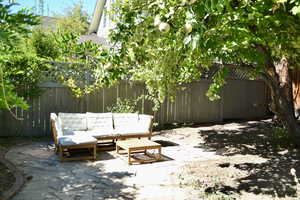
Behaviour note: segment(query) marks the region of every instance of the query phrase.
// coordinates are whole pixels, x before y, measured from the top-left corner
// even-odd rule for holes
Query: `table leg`
[[[64,161],[63,151],[64,151],[63,147],[59,146],[59,157],[61,162]]]
[[[128,164],[131,165],[132,164],[131,161],[131,151],[132,150],[128,149]]]
[[[95,143],[93,146],[93,154],[94,158],[93,156],[94,160],[96,160],[97,152],[96,153],[97,145]]]
[[[161,147],[159,147],[158,150],[158,159],[156,160],[160,160],[161,158]]]
[[[116,153],[119,154],[119,150],[120,148],[117,144],[116,146]]]

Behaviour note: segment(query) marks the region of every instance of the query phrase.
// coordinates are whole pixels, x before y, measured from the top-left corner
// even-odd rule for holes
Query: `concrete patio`
[[[27,183],[16,196],[12,200],[48,200],[52,199],[75,200],[83,199],[88,200],[117,199],[125,200],[134,199],[160,199],[169,200],[198,199],[195,195],[191,194],[186,190],[181,188],[174,175],[175,171],[184,165],[192,161],[213,159],[219,157],[213,152],[209,152],[197,147],[201,142],[198,136],[199,128],[180,128],[156,133],[152,140],[157,141],[163,144],[162,153],[164,157],[163,161],[146,164],[139,164],[130,166],[113,151],[104,151],[98,152],[97,161],[65,162],[61,163],[54,151],[51,141],[18,145],[11,149],[5,156],[21,169],[22,169],[27,179]]]

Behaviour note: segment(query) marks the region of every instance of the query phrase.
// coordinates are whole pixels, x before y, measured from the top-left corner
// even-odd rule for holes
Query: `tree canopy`
[[[82,2],[77,2],[79,3],[74,3],[73,6],[65,9],[65,13],[62,15],[56,14],[57,22],[57,27],[59,30],[63,30],[67,32],[71,32],[81,34],[85,34],[87,31],[89,24],[89,17],[88,13],[83,10],[83,7]]]
[[[23,9],[15,13],[11,13],[11,8],[15,4],[7,4],[2,0],[0,0],[0,90],[0,107],[5,108],[10,110],[11,107],[17,107],[27,108],[27,105],[22,97],[19,97],[16,93],[15,83],[16,79],[15,80],[7,78],[11,76],[11,72],[14,71],[14,74],[17,76],[25,72],[21,69],[17,69],[13,67],[10,70],[6,64],[9,60],[9,57],[13,55],[17,58],[17,57],[23,53],[22,49],[16,48],[19,44],[22,39],[30,32],[30,26],[38,24],[38,18],[32,14],[26,9]]]
[[[299,64],[300,22],[298,11],[299,2],[293,1],[278,1],[270,0],[266,1],[258,0],[254,1],[208,0],[201,1],[187,0],[179,1],[175,0],[163,1],[136,1],[132,1],[120,1],[116,4],[115,9],[119,16],[117,27],[111,35],[113,41],[121,44],[122,65],[132,69],[132,73],[135,80],[145,81],[149,87],[155,89],[162,98],[177,84],[190,81],[198,78],[202,70],[209,67],[216,62],[225,64],[246,65],[253,65],[250,75],[255,76],[259,72],[264,71],[266,57],[261,49],[266,49],[274,62],[279,61],[283,55],[288,55],[290,63],[295,67]],[[215,84],[211,86],[210,98],[217,99],[216,93],[224,81],[219,77],[226,74],[222,71],[215,76]]]
[[[57,81],[69,86],[73,91],[76,96],[82,96],[82,91],[78,85],[82,86],[83,80],[87,70],[91,71],[95,68],[90,63],[98,58],[101,53],[99,46],[88,41],[79,44],[79,35],[76,31],[64,30],[45,30],[38,26],[33,26],[39,24],[39,17],[34,15],[25,9],[21,10],[16,13],[11,13],[11,7],[15,5],[14,3],[5,3],[1,0],[0,3],[0,92],[0,109],[7,109],[11,112],[11,108],[19,107],[26,110],[28,106],[25,99],[38,96],[41,92],[38,84],[47,78],[53,78]],[[57,70],[58,66],[56,61],[61,62],[70,63]],[[84,89],[85,93],[91,90],[89,85]],[[45,77],[45,74],[52,76],[53,77]]]
[[[117,50],[120,60],[117,67],[123,66],[133,78],[131,79],[145,82],[150,93],[162,101],[167,94],[172,94],[182,83],[186,83],[199,78],[202,71],[217,63],[221,65],[218,72],[213,76],[213,81],[207,94],[212,100],[219,98],[218,93],[226,81],[226,75],[229,67],[242,66],[247,72],[250,79],[259,78],[264,80],[271,90],[274,112],[284,123],[291,135],[300,137],[295,120],[291,93],[292,85],[289,73],[300,65],[300,0],[201,0],[179,0],[139,0],[123,1],[119,0],[115,6],[115,11],[118,17],[116,27],[111,34],[112,41],[118,46]]]

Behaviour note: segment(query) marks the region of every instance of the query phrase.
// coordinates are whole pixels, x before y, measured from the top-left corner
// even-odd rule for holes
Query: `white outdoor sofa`
[[[105,145],[113,143],[118,139],[137,138],[146,137],[150,139],[152,134],[153,117],[154,116],[134,113],[86,113],[58,113],[58,115],[51,113],[50,116],[52,132],[56,148],[59,153],[60,161],[68,160],[89,159],[96,159],[96,152],[97,148],[102,150],[111,149],[113,147],[105,148]],[[90,153],[89,156],[75,157],[70,156],[69,151],[74,150],[88,149]]]

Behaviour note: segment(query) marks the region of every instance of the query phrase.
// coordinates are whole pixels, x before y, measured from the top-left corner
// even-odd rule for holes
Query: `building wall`
[[[107,38],[109,33],[109,30],[113,29],[115,27],[115,23],[113,21],[113,17],[110,13],[109,15],[109,10],[110,12],[112,8],[112,4],[116,1],[114,0],[107,0],[106,3],[102,17],[100,23],[97,33],[98,36],[100,37]]]

